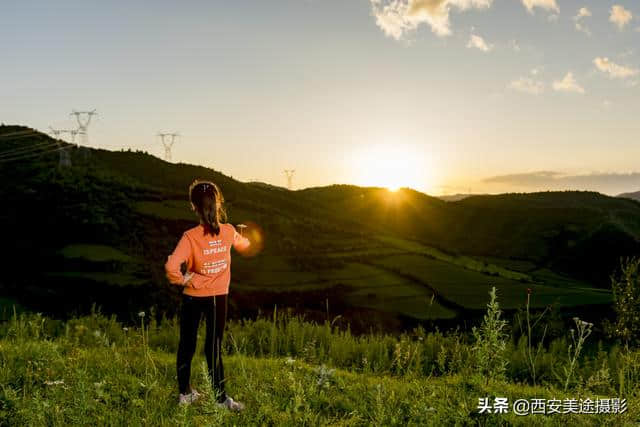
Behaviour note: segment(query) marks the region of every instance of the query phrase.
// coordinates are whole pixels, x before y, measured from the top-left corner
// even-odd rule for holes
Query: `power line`
[[[39,136],[41,134],[38,132],[30,132],[32,133],[27,133],[19,135],[13,134],[10,135],[12,136],[8,136],[0,135],[0,140],[5,141],[11,141],[16,139],[27,138],[35,136]]]
[[[26,154],[22,156],[18,156],[13,158],[5,159],[0,159],[0,164],[3,163],[7,163],[12,161],[21,160],[46,154],[57,152],[63,150],[65,150],[69,147],[60,147],[56,148],[36,153],[32,153]]]
[[[31,134],[35,133],[39,133],[38,132],[32,129],[27,129],[23,130],[6,133],[0,134],[0,137],[16,135],[31,133]]]
[[[30,151],[36,151],[42,149],[44,149],[58,145],[55,141],[47,141],[38,144],[34,144],[29,146],[17,148],[12,150],[8,150],[0,151],[0,158],[16,155],[23,154]]]

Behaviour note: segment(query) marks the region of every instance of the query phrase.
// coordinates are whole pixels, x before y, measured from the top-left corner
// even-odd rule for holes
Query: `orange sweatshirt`
[[[205,235],[205,227],[201,224],[184,232],[173,253],[169,255],[165,265],[166,276],[171,284],[182,286],[185,278],[180,269],[183,262],[187,262],[187,271],[194,273],[189,285],[184,287],[183,293],[192,296],[201,297],[227,294],[229,290],[231,257],[230,252],[232,245],[236,250],[241,251],[249,247],[250,243],[248,239],[240,235],[232,224],[222,223],[220,227],[220,232],[216,237],[209,234]]]

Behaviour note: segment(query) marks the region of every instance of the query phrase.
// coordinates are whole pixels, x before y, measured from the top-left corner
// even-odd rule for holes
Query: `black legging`
[[[224,373],[223,368],[221,347],[227,312],[227,295],[222,295],[207,297],[194,297],[183,294],[180,321],[180,338],[177,356],[177,373],[180,393],[186,394],[190,389],[191,362],[195,353],[198,327],[202,314],[205,316],[206,324],[205,354],[209,370],[208,372],[212,383],[214,392],[220,393],[219,402],[225,401],[226,397],[224,386]]]

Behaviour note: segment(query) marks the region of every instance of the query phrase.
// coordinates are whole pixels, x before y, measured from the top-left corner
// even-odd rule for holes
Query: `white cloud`
[[[610,14],[609,21],[616,25],[620,31],[630,22],[633,17],[632,13],[630,11],[619,5],[614,5],[611,9]]]
[[[511,40],[510,40],[509,44],[514,51],[516,52],[520,52],[521,48],[517,40],[513,39]]]
[[[572,18],[575,24],[576,30],[583,32],[588,35],[592,35],[591,34],[590,30],[581,22],[583,18],[587,17],[591,17],[592,15],[591,11],[587,7],[583,7],[579,9],[577,14]]]
[[[386,35],[398,40],[402,39],[407,33],[416,29],[422,24],[427,24],[436,35],[441,36],[451,35],[451,29],[449,17],[452,8],[462,11],[472,8],[481,9],[489,8],[494,0],[370,0],[372,12],[376,19],[376,23]]]
[[[596,57],[593,62],[599,70],[603,72],[608,73],[610,78],[622,78],[622,79],[634,76],[638,74],[640,70],[629,67],[621,65],[615,63],[610,61],[607,57]]]
[[[472,34],[470,37],[469,42],[468,40],[467,48],[476,48],[484,52],[488,52],[493,49],[493,45],[488,43],[480,36]]]
[[[519,91],[535,95],[541,94],[544,90],[544,83],[540,81],[535,80],[528,77],[520,77],[520,78],[509,83],[508,88]]]
[[[557,14],[552,14],[548,16],[547,19],[549,22],[553,22],[554,23],[558,21],[559,17]]]
[[[608,110],[611,109],[612,106],[612,102],[608,100],[604,100],[603,103],[603,108]]]
[[[556,11],[554,12],[559,13],[559,9],[557,5],[556,0],[522,0],[523,5],[527,8],[528,12],[533,13],[533,9],[537,7],[542,9]]]
[[[553,89],[557,91],[571,92],[583,94],[585,93],[585,89],[577,83],[574,77],[572,72],[567,72],[563,79],[559,81],[554,81],[553,85]]]
[[[579,9],[578,14],[573,18],[575,19],[579,19],[585,17],[591,17],[592,15],[591,11],[587,8],[585,7],[583,7]]]

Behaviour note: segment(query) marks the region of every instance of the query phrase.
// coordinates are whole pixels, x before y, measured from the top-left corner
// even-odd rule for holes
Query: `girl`
[[[179,390],[179,404],[187,404],[196,400],[200,394],[190,386],[191,362],[195,352],[198,326],[203,314],[206,322],[205,354],[208,366],[208,371],[219,405],[232,410],[242,410],[245,406],[225,394],[224,373],[221,352],[221,346],[227,311],[227,301],[230,279],[230,250],[232,245],[239,253],[246,251],[250,244],[249,240],[237,233],[233,225],[226,223],[226,214],[222,207],[223,197],[219,189],[213,182],[196,180],[189,186],[189,195],[192,209],[196,212],[200,220],[200,224],[184,232],[173,253],[169,255],[165,267],[166,274],[170,283],[183,287],[180,315],[180,338],[176,361]],[[187,265],[187,275],[181,274],[181,266],[184,261]]]

